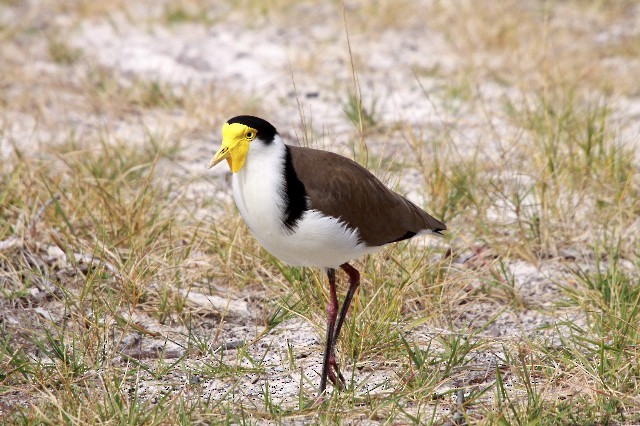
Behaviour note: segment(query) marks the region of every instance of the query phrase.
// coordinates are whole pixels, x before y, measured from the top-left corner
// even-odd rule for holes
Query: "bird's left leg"
[[[349,287],[342,305],[340,311],[333,335],[333,342],[330,351],[331,354],[329,358],[329,362],[341,384],[345,384],[345,380],[339,369],[335,356],[335,345],[353,297],[360,284],[360,273],[348,263],[345,263],[339,266],[347,273],[349,280]]]
[[[327,321],[327,326],[325,347],[319,392],[321,398],[326,388],[327,376],[335,385],[336,381],[336,376],[331,366],[335,364],[335,357],[332,349],[334,345],[334,333],[338,307],[338,303],[335,282],[335,269],[326,269],[329,282],[330,290],[329,300],[326,305]]]

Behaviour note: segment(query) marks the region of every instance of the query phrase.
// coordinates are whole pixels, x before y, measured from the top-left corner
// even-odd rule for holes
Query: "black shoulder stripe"
[[[293,166],[290,149],[287,145],[286,147],[285,164],[285,188],[286,202],[283,223],[290,231],[294,231],[298,221],[301,217],[304,211],[308,209],[307,202],[307,195],[304,185],[298,177]]]

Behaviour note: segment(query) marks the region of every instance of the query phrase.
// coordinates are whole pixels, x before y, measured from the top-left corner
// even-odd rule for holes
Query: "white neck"
[[[259,140],[251,141],[244,165],[238,172],[233,175],[233,193],[236,204],[244,220],[252,231],[266,226],[270,232],[276,232],[275,227],[279,227],[286,207],[284,201],[284,167],[286,148],[280,136],[276,135],[272,143],[266,144]]]

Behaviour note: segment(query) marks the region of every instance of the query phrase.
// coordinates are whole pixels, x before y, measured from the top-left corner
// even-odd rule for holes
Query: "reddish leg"
[[[335,269],[327,269],[327,275],[329,280],[330,290],[330,298],[326,306],[327,318],[327,330],[323,363],[319,395],[322,396],[326,388],[327,377],[335,386],[342,389],[345,380],[339,369],[335,355],[335,344],[345,319],[353,297],[360,283],[360,275],[357,270],[347,263],[339,265],[347,274],[349,278],[349,288],[344,301],[342,305],[338,317],[338,305],[337,294],[335,284]]]
[[[349,278],[349,288],[342,305],[332,337],[333,341],[330,349],[329,364],[332,369],[331,373],[336,373],[329,376],[332,383],[342,389],[345,380],[339,369],[338,365],[335,358],[335,344],[345,319],[353,297],[360,283],[360,276],[357,270],[347,263],[345,263],[340,266],[347,274]]]
[[[329,300],[326,306],[327,320],[327,326],[325,347],[319,392],[321,398],[326,388],[327,377],[329,377],[331,381],[335,383],[336,378],[332,369],[330,372],[330,366],[335,365],[335,356],[333,355],[334,337],[334,330],[336,322],[338,303],[335,282],[335,269],[329,268],[331,269],[327,269],[327,275],[329,280],[330,292]]]
[[[345,263],[339,266],[347,273],[349,280],[349,288],[346,296],[340,311],[338,319],[335,330],[333,334],[333,339],[335,343],[339,334],[344,321],[352,299],[360,284],[360,275],[358,271],[347,263]]]

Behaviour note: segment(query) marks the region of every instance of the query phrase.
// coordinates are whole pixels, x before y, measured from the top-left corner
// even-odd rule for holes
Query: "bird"
[[[403,196],[392,191],[368,170],[352,160],[332,152],[286,144],[274,126],[264,119],[249,115],[240,115],[225,121],[221,130],[222,142],[209,163],[209,169],[226,159],[232,175],[232,193],[238,210],[251,233],[267,251],[289,265],[320,268],[326,273],[329,285],[329,298],[326,304],[327,325],[319,392],[320,397],[326,392],[327,379],[339,390],[343,388],[345,381],[335,357],[335,345],[353,297],[360,284],[360,272],[348,262],[379,250],[386,245],[426,234],[441,235],[447,228],[443,222],[436,219]],[[349,287],[339,311],[336,287],[336,271],[340,267],[348,277]]]

